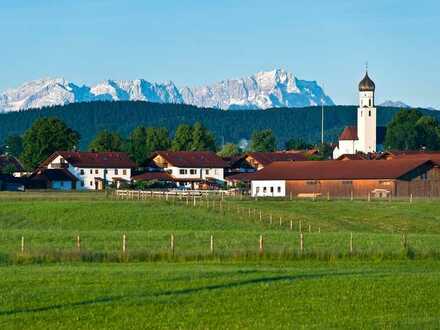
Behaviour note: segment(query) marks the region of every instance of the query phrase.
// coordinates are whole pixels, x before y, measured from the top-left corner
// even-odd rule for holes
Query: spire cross
[[[368,62],[367,60],[365,64],[366,70],[367,73],[368,71]]]

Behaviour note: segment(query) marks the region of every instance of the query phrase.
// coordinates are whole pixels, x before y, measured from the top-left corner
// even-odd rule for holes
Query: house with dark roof
[[[224,174],[225,170],[228,166],[227,162],[213,152],[207,151],[156,151],[151,158],[151,165],[155,166],[159,171],[163,171],[169,174],[179,187],[184,187],[194,189],[214,188],[224,185]]]
[[[251,195],[257,197],[271,196],[275,197],[298,196],[317,196],[348,197],[352,196],[366,198],[370,196],[384,197],[388,196],[405,197],[412,195],[416,197],[440,197],[440,172],[439,163],[428,159],[394,159],[386,161],[381,160],[323,161],[291,162],[274,162],[260,171],[248,175],[251,182]]]
[[[12,174],[17,177],[22,176],[22,173],[24,173],[24,169],[22,165],[18,159],[12,156],[8,155],[0,155],[0,174]]]
[[[46,182],[46,188],[68,190],[72,189],[81,190],[101,190],[110,185],[118,186],[131,181],[132,170],[136,168],[136,164],[132,162],[126,153],[118,152],[91,152],[69,151],[57,151],[47,158],[31,176],[30,179],[35,182]]]

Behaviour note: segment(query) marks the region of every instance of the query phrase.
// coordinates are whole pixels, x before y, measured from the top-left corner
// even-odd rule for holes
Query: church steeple
[[[367,67],[364,78],[359,82],[359,97],[358,120],[357,130],[358,136],[358,142],[356,146],[356,149],[365,153],[374,152],[376,151],[376,110],[374,101],[375,93],[375,84],[368,74],[368,69]]]

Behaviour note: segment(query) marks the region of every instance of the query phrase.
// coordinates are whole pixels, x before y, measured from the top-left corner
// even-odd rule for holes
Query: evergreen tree
[[[171,147],[173,151],[187,151],[191,150],[192,142],[192,130],[190,126],[186,124],[182,124],[177,127],[175,135]]]
[[[147,132],[146,134],[147,129],[143,126],[139,126],[134,129],[129,136],[127,150],[131,159],[136,163],[141,166],[145,165],[148,159],[149,154],[146,143],[147,139]]]
[[[146,149],[149,156],[156,151],[162,150],[166,150],[170,149],[171,145],[171,140],[170,142],[169,134],[167,129],[162,127],[157,128],[148,128],[146,131]]]
[[[216,149],[215,140],[214,135],[205,128],[200,122],[196,122],[192,128],[192,134],[191,149],[189,150],[196,151],[215,151]]]
[[[271,152],[276,150],[276,140],[274,135],[273,134],[272,130],[268,129],[267,130],[257,131],[256,131],[252,134],[251,141],[251,150],[255,152]]]
[[[23,152],[21,156],[21,159],[25,167],[29,170],[33,170],[43,161],[54,152],[58,150],[72,150],[77,146],[80,137],[78,133],[66,126],[66,124],[59,119],[50,117],[51,118],[41,118],[35,121],[33,125],[25,132],[23,139]]]
[[[110,132],[106,130],[102,130],[104,131],[99,132],[93,141],[89,144],[89,150],[97,152],[123,151],[124,142],[123,138],[119,134],[115,132]]]

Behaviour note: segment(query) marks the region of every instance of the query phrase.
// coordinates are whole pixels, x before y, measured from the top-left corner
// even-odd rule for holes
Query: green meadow
[[[4,328],[160,328],[164,329],[249,328],[440,328],[440,203],[433,201],[317,201],[256,200],[227,198],[223,201],[200,199],[194,200],[177,199],[117,200],[100,193],[60,193],[39,192],[19,194],[0,193],[0,325]],[[300,229],[303,236],[303,250],[301,248]]]

